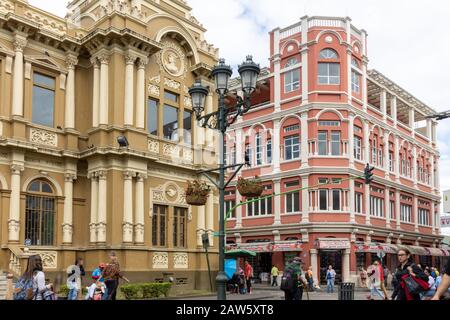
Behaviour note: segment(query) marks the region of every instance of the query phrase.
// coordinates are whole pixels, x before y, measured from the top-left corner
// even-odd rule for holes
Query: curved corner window
[[[338,59],[339,57],[336,51],[332,49],[328,48],[327,49],[323,49],[320,53],[319,57],[321,58],[319,59]]]

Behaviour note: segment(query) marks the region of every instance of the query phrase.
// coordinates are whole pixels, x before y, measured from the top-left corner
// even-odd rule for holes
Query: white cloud
[[[363,6],[360,0],[337,1],[333,0],[225,0],[221,1],[201,0],[188,0],[189,5],[193,8],[193,14],[208,30],[206,39],[220,49],[221,56],[234,66],[239,63],[250,53],[254,55],[254,59],[264,66],[268,66],[269,50],[269,41],[268,32],[277,27],[285,27],[296,22],[304,15],[349,16],[356,27],[365,29],[368,33],[369,67],[380,71],[421,100],[437,110],[450,110],[450,90],[448,90],[448,74],[450,70],[450,61],[447,57],[450,50],[450,37],[448,37],[448,15],[450,11],[450,2],[443,0],[425,1],[389,0],[365,0]],[[441,172],[441,181],[442,189],[450,189],[450,119],[441,123],[438,130],[440,148],[442,153]],[[65,15],[65,1],[43,0],[29,0],[32,4],[61,16]]]

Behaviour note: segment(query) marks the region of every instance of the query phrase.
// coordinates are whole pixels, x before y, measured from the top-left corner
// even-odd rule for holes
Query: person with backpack
[[[429,280],[421,268],[420,268],[414,263],[409,249],[403,248],[397,251],[397,254],[399,263],[398,270],[395,275],[396,278],[399,284],[396,300],[421,300],[420,293],[429,290],[428,281]],[[416,288],[415,292],[410,292],[411,286],[413,284]]]
[[[302,300],[303,289],[300,285],[301,282],[305,283],[302,278],[301,262],[301,258],[297,257],[291,261],[287,264],[282,277],[280,289],[284,291],[285,295],[285,300]]]
[[[67,280],[67,286],[69,289],[68,300],[77,300],[78,298],[79,293],[81,292],[81,288],[82,284],[81,277],[85,275],[85,272],[83,266],[83,259],[81,258],[77,258],[74,265],[69,266],[67,270],[68,279]]]
[[[329,267],[326,273],[327,287],[327,293],[334,293],[334,285],[335,281],[336,273],[331,264]]]
[[[56,296],[53,292],[53,284],[50,283],[46,285],[45,282],[45,275],[43,271],[42,260],[39,255],[33,255],[28,258],[27,269],[16,284],[14,292],[14,300],[54,300]]]

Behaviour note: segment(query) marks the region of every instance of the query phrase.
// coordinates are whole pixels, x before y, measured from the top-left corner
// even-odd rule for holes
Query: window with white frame
[[[358,213],[362,213],[363,193],[355,192],[355,212]]]
[[[384,199],[370,195],[370,215],[377,217],[384,217]]]
[[[285,65],[285,68],[287,68],[295,65],[299,63],[298,62],[297,58],[293,57],[295,58],[292,58],[288,59],[288,60]]]
[[[262,138],[260,133],[257,133],[255,139],[256,158],[256,165],[262,165],[263,158],[262,145]]]
[[[295,131],[298,131],[300,129],[300,125],[296,124],[294,125],[292,125],[284,127],[284,132],[287,133]]]
[[[300,72],[299,68],[294,70],[288,71],[284,73],[284,77],[285,93],[288,93],[299,89],[300,85]]]
[[[358,61],[354,58],[353,57],[351,61],[352,67],[359,69],[360,69],[360,67]]]
[[[336,51],[332,49],[328,48],[321,50],[320,55],[319,54],[320,59],[338,59],[338,55]]]
[[[331,153],[333,156],[337,156],[341,155],[341,135],[340,131],[332,131],[331,134]]]
[[[247,156],[248,156],[251,166],[253,164],[253,160],[252,155],[253,157],[252,153],[252,149],[250,145],[248,143],[245,148],[246,152],[245,150]]]
[[[354,158],[358,160],[362,160],[362,140],[360,137],[356,136],[354,136]]]
[[[285,201],[286,201],[285,205],[286,209],[286,213],[296,213],[300,211],[300,192],[298,191],[294,191],[296,192],[288,193],[285,196]]]
[[[403,222],[409,222],[409,224],[412,220],[412,205],[402,204],[400,206],[400,220]]]
[[[287,160],[298,159],[300,156],[300,143],[298,134],[293,136],[289,136],[284,138],[284,143],[285,155],[284,159]]]
[[[321,155],[327,155],[327,132],[325,131],[319,131],[318,134],[318,154]]]
[[[341,190],[337,189],[333,189],[332,192],[332,210],[337,211],[341,211]]]
[[[390,219],[394,219],[396,218],[395,215],[395,201],[392,201],[391,199],[390,204],[389,210],[390,212]]]
[[[319,210],[328,210],[328,189],[320,189],[319,192]]]
[[[271,215],[272,213],[272,198],[265,198],[267,199],[262,199],[258,201],[252,202],[247,204],[247,216],[250,217],[262,216]],[[256,198],[254,199],[247,199],[247,201],[255,200]]]
[[[231,163],[232,165],[236,164],[236,149],[237,148],[233,147],[231,149]]]
[[[272,140],[270,139],[267,140],[266,157],[266,162],[269,164],[273,163],[272,162]]]
[[[338,63],[324,63],[322,62],[318,64],[318,76],[319,84],[328,85],[339,85],[340,83],[340,64]]]
[[[430,224],[430,218],[429,220],[430,211],[426,209],[420,208],[418,210],[418,223],[421,225],[429,226]]]
[[[236,201],[234,200],[225,200],[225,212],[227,215],[229,211],[236,205]],[[236,209],[232,210],[229,217],[227,218],[236,218],[236,214],[235,210]]]
[[[351,75],[351,82],[352,92],[359,93],[360,91],[360,74],[354,70],[352,70]]]
[[[340,127],[341,123],[340,121],[319,121],[319,126],[336,127]]]
[[[394,172],[394,155],[393,151],[389,151],[389,170],[390,172]]]

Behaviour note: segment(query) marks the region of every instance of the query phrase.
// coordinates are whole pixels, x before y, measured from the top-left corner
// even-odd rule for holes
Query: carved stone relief
[[[56,147],[57,145],[57,135],[58,134],[47,131],[39,129],[34,128],[30,128],[30,141],[36,143],[49,146],[53,146]]]
[[[186,253],[175,253],[174,256],[174,269],[188,269],[188,254]]]
[[[167,269],[169,268],[168,257],[168,253],[164,252],[157,252],[153,253],[153,259],[152,263],[153,269]]]

